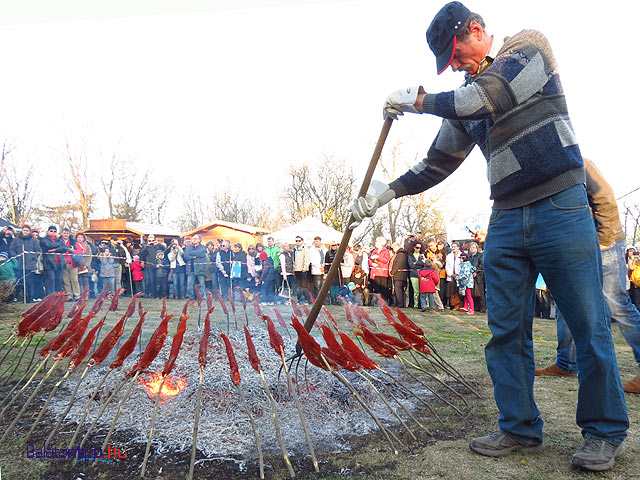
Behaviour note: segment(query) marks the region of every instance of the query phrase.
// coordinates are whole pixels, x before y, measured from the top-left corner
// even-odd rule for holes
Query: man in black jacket
[[[43,255],[43,281],[46,295],[62,290],[62,270],[65,264],[64,259],[62,255],[67,251],[67,247],[63,244],[61,239],[57,233],[57,227],[53,225],[49,227],[45,236],[40,238],[40,243]]]
[[[140,260],[143,264],[144,268],[144,289],[146,298],[156,298],[157,278],[156,259],[157,253],[164,250],[159,247],[156,241],[155,235],[149,234],[145,245],[144,240],[141,236],[141,243],[144,245],[139,254]]]
[[[42,251],[39,240],[33,237],[30,225],[24,224],[21,231],[14,239],[9,248],[9,257],[17,257],[18,265],[16,268],[16,278],[20,279],[18,286],[21,289],[27,289],[23,293],[23,297],[28,303],[34,300],[35,283],[38,279],[33,271],[37,270],[37,260],[40,252]],[[36,252],[34,253],[23,253],[24,252]]]

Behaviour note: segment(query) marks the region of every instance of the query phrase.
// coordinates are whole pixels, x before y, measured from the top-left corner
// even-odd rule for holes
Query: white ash
[[[210,459],[254,458],[257,454],[253,433],[248,416],[243,410],[237,393],[230,379],[229,363],[217,329],[212,328],[207,365],[205,369],[197,445],[202,455]],[[348,436],[359,436],[378,429],[375,423],[353,396],[333,375],[310,364],[305,367],[304,358],[298,367],[299,394],[314,448],[318,453],[348,450]],[[159,404],[153,434],[153,445],[157,454],[191,450],[200,367],[198,361],[200,332],[192,331],[187,333],[170,378],[187,378],[187,383],[183,391]],[[250,329],[267,382],[276,399],[278,418],[284,443],[289,454],[298,456],[309,454],[297,409],[288,389],[284,371],[278,376],[282,361],[270,346],[268,334],[264,325],[252,325]],[[265,394],[260,376],[250,367],[243,330],[230,335],[242,380],[240,385],[256,423],[265,454],[281,454],[276,439],[269,399]],[[155,399],[148,394],[145,387],[137,381],[125,403],[115,429],[134,436],[131,441],[145,444],[148,437]],[[110,362],[108,358],[103,364],[90,370],[80,386],[74,403],[65,421],[72,431],[83,414],[88,399],[106,372]],[[127,360],[122,368],[109,374],[95,401],[89,401],[90,409],[81,434],[85,432],[112,391],[120,385],[125,373],[140,357],[136,351]],[[378,418],[386,425],[396,425],[398,421],[359,374],[343,372]],[[99,446],[128,388],[128,382],[116,395],[98,422],[101,432],[93,432],[85,445],[90,448]],[[71,392],[79,375],[70,379],[51,402],[50,410],[57,419],[67,406]],[[386,378],[386,384],[409,411],[416,410],[420,403]],[[170,352],[171,342],[169,338],[151,366],[148,373],[161,371]],[[404,377],[405,384],[424,399],[431,395],[424,387]],[[376,385],[405,421],[409,419],[380,386]],[[295,342],[283,336],[288,357],[295,352]],[[294,363],[291,374],[295,379],[296,367]],[[381,372],[374,372],[376,377],[383,379]]]

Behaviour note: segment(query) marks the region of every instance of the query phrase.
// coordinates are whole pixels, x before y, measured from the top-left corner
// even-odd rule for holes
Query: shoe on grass
[[[609,443],[602,439],[594,438],[586,438],[583,446],[575,452],[572,458],[571,463],[572,468],[593,471],[602,471],[609,470],[615,463],[615,459],[620,456],[625,452],[625,448],[624,443],[617,445]]]
[[[577,374],[567,371],[561,368],[555,363],[553,365],[540,369],[535,369],[535,376],[556,376],[573,377],[577,377]]]
[[[638,374],[631,380],[622,384],[623,388],[624,391],[628,393],[640,393],[640,374]]]
[[[470,449],[476,453],[486,456],[495,457],[508,455],[514,452],[536,452],[544,450],[544,442],[539,442],[536,440],[522,440],[504,431],[499,430],[486,436],[473,439],[469,445]]]

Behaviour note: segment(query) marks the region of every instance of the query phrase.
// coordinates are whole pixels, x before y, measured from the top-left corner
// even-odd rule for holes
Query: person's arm
[[[624,239],[623,227],[620,221],[618,207],[612,187],[606,181],[601,173],[591,160],[583,157],[587,177],[586,189],[589,203],[591,207],[600,244],[603,247],[609,247],[617,241]]]

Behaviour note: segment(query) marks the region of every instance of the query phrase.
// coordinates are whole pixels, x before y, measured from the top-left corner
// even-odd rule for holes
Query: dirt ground
[[[547,450],[536,454],[516,454],[498,459],[479,456],[469,450],[468,441],[497,429],[497,409],[493,400],[492,385],[486,369],[483,348],[490,336],[484,315],[469,316],[456,313],[422,313],[416,310],[406,310],[407,314],[423,328],[442,356],[466,377],[480,395],[480,400],[466,391],[467,408],[459,400],[456,404],[466,414],[462,418],[444,404],[436,401],[434,406],[444,422],[440,423],[431,416],[425,422],[432,436],[416,428],[412,429],[419,441],[414,441],[398,427],[395,431],[407,447],[394,455],[381,435],[350,436],[351,451],[341,453],[319,453],[320,473],[315,473],[308,457],[293,457],[292,462],[299,478],[322,479],[354,478],[373,479],[569,479],[573,478],[640,479],[640,432],[636,421],[640,410],[640,395],[626,394],[631,423],[626,453],[611,471],[599,474],[576,472],[569,468],[570,457],[583,441],[575,421],[577,382],[576,378],[539,378],[535,384],[536,401],[545,421]],[[127,458],[93,467],[86,462],[74,463],[52,460],[28,459],[20,441],[44,402],[44,398],[31,406],[6,443],[0,446],[0,479],[127,479],[139,477],[145,446],[128,443],[126,433],[115,435],[112,444],[127,446]],[[221,479],[259,478],[257,461],[209,461],[198,454],[194,478]],[[154,455],[152,450],[145,478],[167,479],[186,478],[191,453],[173,453],[169,457]],[[555,358],[555,320],[536,319],[534,329],[536,366],[548,366]],[[617,326],[613,324],[613,336],[623,381],[631,378],[638,372],[631,350],[622,337]],[[10,305],[0,312],[0,343],[4,342],[24,306]],[[276,479],[289,478],[280,456],[265,460],[265,477]],[[0,420],[0,432],[4,432],[21,405],[17,405]],[[36,445],[48,435],[50,425],[41,424],[33,440]],[[159,313],[160,301],[144,299],[144,303],[151,315]],[[342,308],[330,307],[332,315],[348,330]],[[169,313],[179,313],[183,303],[170,301]],[[374,319],[383,319],[378,309],[367,308]],[[11,385],[0,387],[0,399],[4,399]],[[60,444],[69,439],[69,431],[59,433]],[[197,324],[197,314],[190,321],[191,328]],[[145,341],[150,336],[152,329],[144,330]],[[112,326],[117,319],[115,315],[106,322]],[[223,317],[218,313],[216,320],[222,324]],[[290,306],[280,310],[287,314]]]

